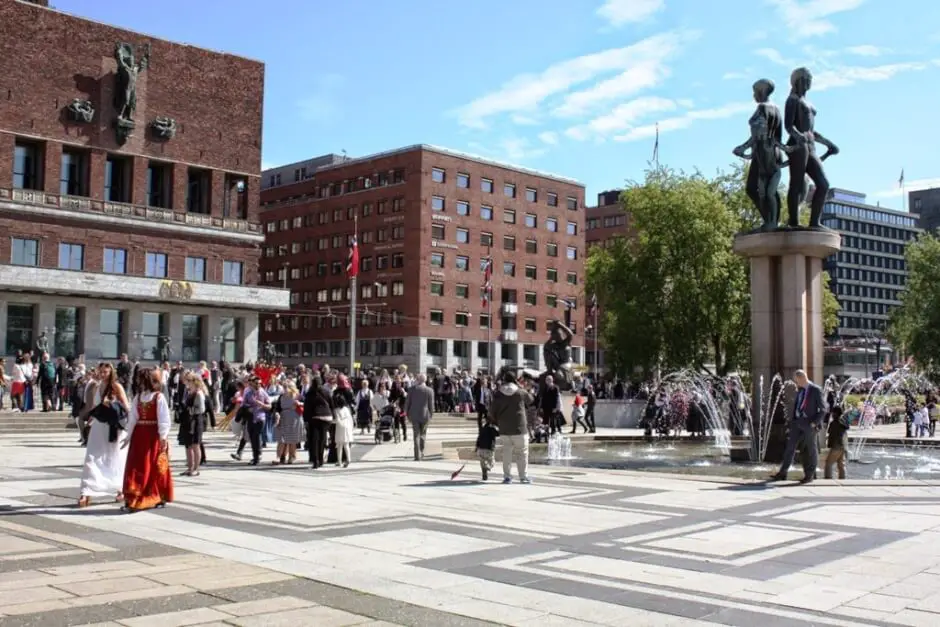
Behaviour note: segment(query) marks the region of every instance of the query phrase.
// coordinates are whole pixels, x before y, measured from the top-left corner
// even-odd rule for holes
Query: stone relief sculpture
[[[768,100],[775,88],[773,81],[766,79],[760,79],[753,84],[753,96],[758,106],[749,120],[751,134],[748,140],[733,149],[733,154],[739,157],[752,160],[748,170],[746,185],[746,192],[763,219],[762,230],[772,230],[778,228],[781,203],[778,189],[781,176],[781,169],[785,165],[781,156],[789,149],[781,143],[783,121],[779,108]]]
[[[175,136],[176,130],[176,122],[173,118],[165,116],[158,116],[151,124],[151,129],[153,134],[157,139],[166,140],[170,140]]]
[[[93,121],[95,110],[91,101],[86,99],[75,98],[66,107],[69,119],[74,122],[83,123],[89,123]]]
[[[123,145],[135,127],[134,116],[137,103],[137,82],[140,75],[149,65],[150,51],[149,43],[140,53],[136,53],[131,45],[123,42],[116,45],[114,55],[117,62],[117,70],[114,91],[114,106],[117,114],[116,125],[116,137],[119,144]]]

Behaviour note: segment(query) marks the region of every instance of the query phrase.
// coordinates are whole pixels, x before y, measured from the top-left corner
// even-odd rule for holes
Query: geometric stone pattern
[[[743,625],[940,625],[940,489],[915,482],[843,486],[821,482],[808,487],[757,486],[729,480],[693,480],[624,472],[532,467],[534,485],[487,485],[476,481],[477,469],[471,463],[456,482],[448,479],[456,463],[433,460],[420,464],[408,461],[410,444],[354,447],[353,463],[348,469],[258,466],[220,462],[206,468],[198,478],[177,478],[177,502],[161,510],[123,516],[113,504],[74,509],[82,452],[71,434],[0,439],[5,455],[0,464],[0,625],[293,625]],[[210,459],[224,459],[230,440],[211,435]]]

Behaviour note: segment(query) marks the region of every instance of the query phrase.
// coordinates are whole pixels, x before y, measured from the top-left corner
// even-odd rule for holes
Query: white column
[[[217,311],[213,310],[206,317],[206,326],[205,333],[206,351],[205,349],[206,360],[209,364],[212,360],[218,361],[221,356],[221,343],[215,340],[220,336],[220,319],[221,317]]]
[[[88,303],[81,311],[80,324],[81,339],[80,339],[86,359],[101,359],[100,325],[101,309],[99,304]]]
[[[258,358],[259,328],[259,316],[253,312],[240,317],[240,329],[241,337],[237,339],[241,342],[241,358],[243,363],[250,361],[254,363]]]

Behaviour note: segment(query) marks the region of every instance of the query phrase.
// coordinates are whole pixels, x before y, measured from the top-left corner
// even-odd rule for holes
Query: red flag
[[[357,277],[359,272],[359,252],[357,239],[354,235],[351,242],[347,258],[346,269],[347,276],[351,279]]]
[[[482,300],[482,305],[484,308],[488,307],[490,297],[492,289],[491,281],[492,269],[492,257],[488,257],[483,260],[482,267],[483,273]]]

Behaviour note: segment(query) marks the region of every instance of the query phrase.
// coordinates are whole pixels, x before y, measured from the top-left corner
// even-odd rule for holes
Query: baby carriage
[[[381,411],[375,431],[375,443],[378,444],[392,440],[396,443],[401,442],[401,432],[397,425],[396,417],[401,410],[394,403],[390,403]]]

